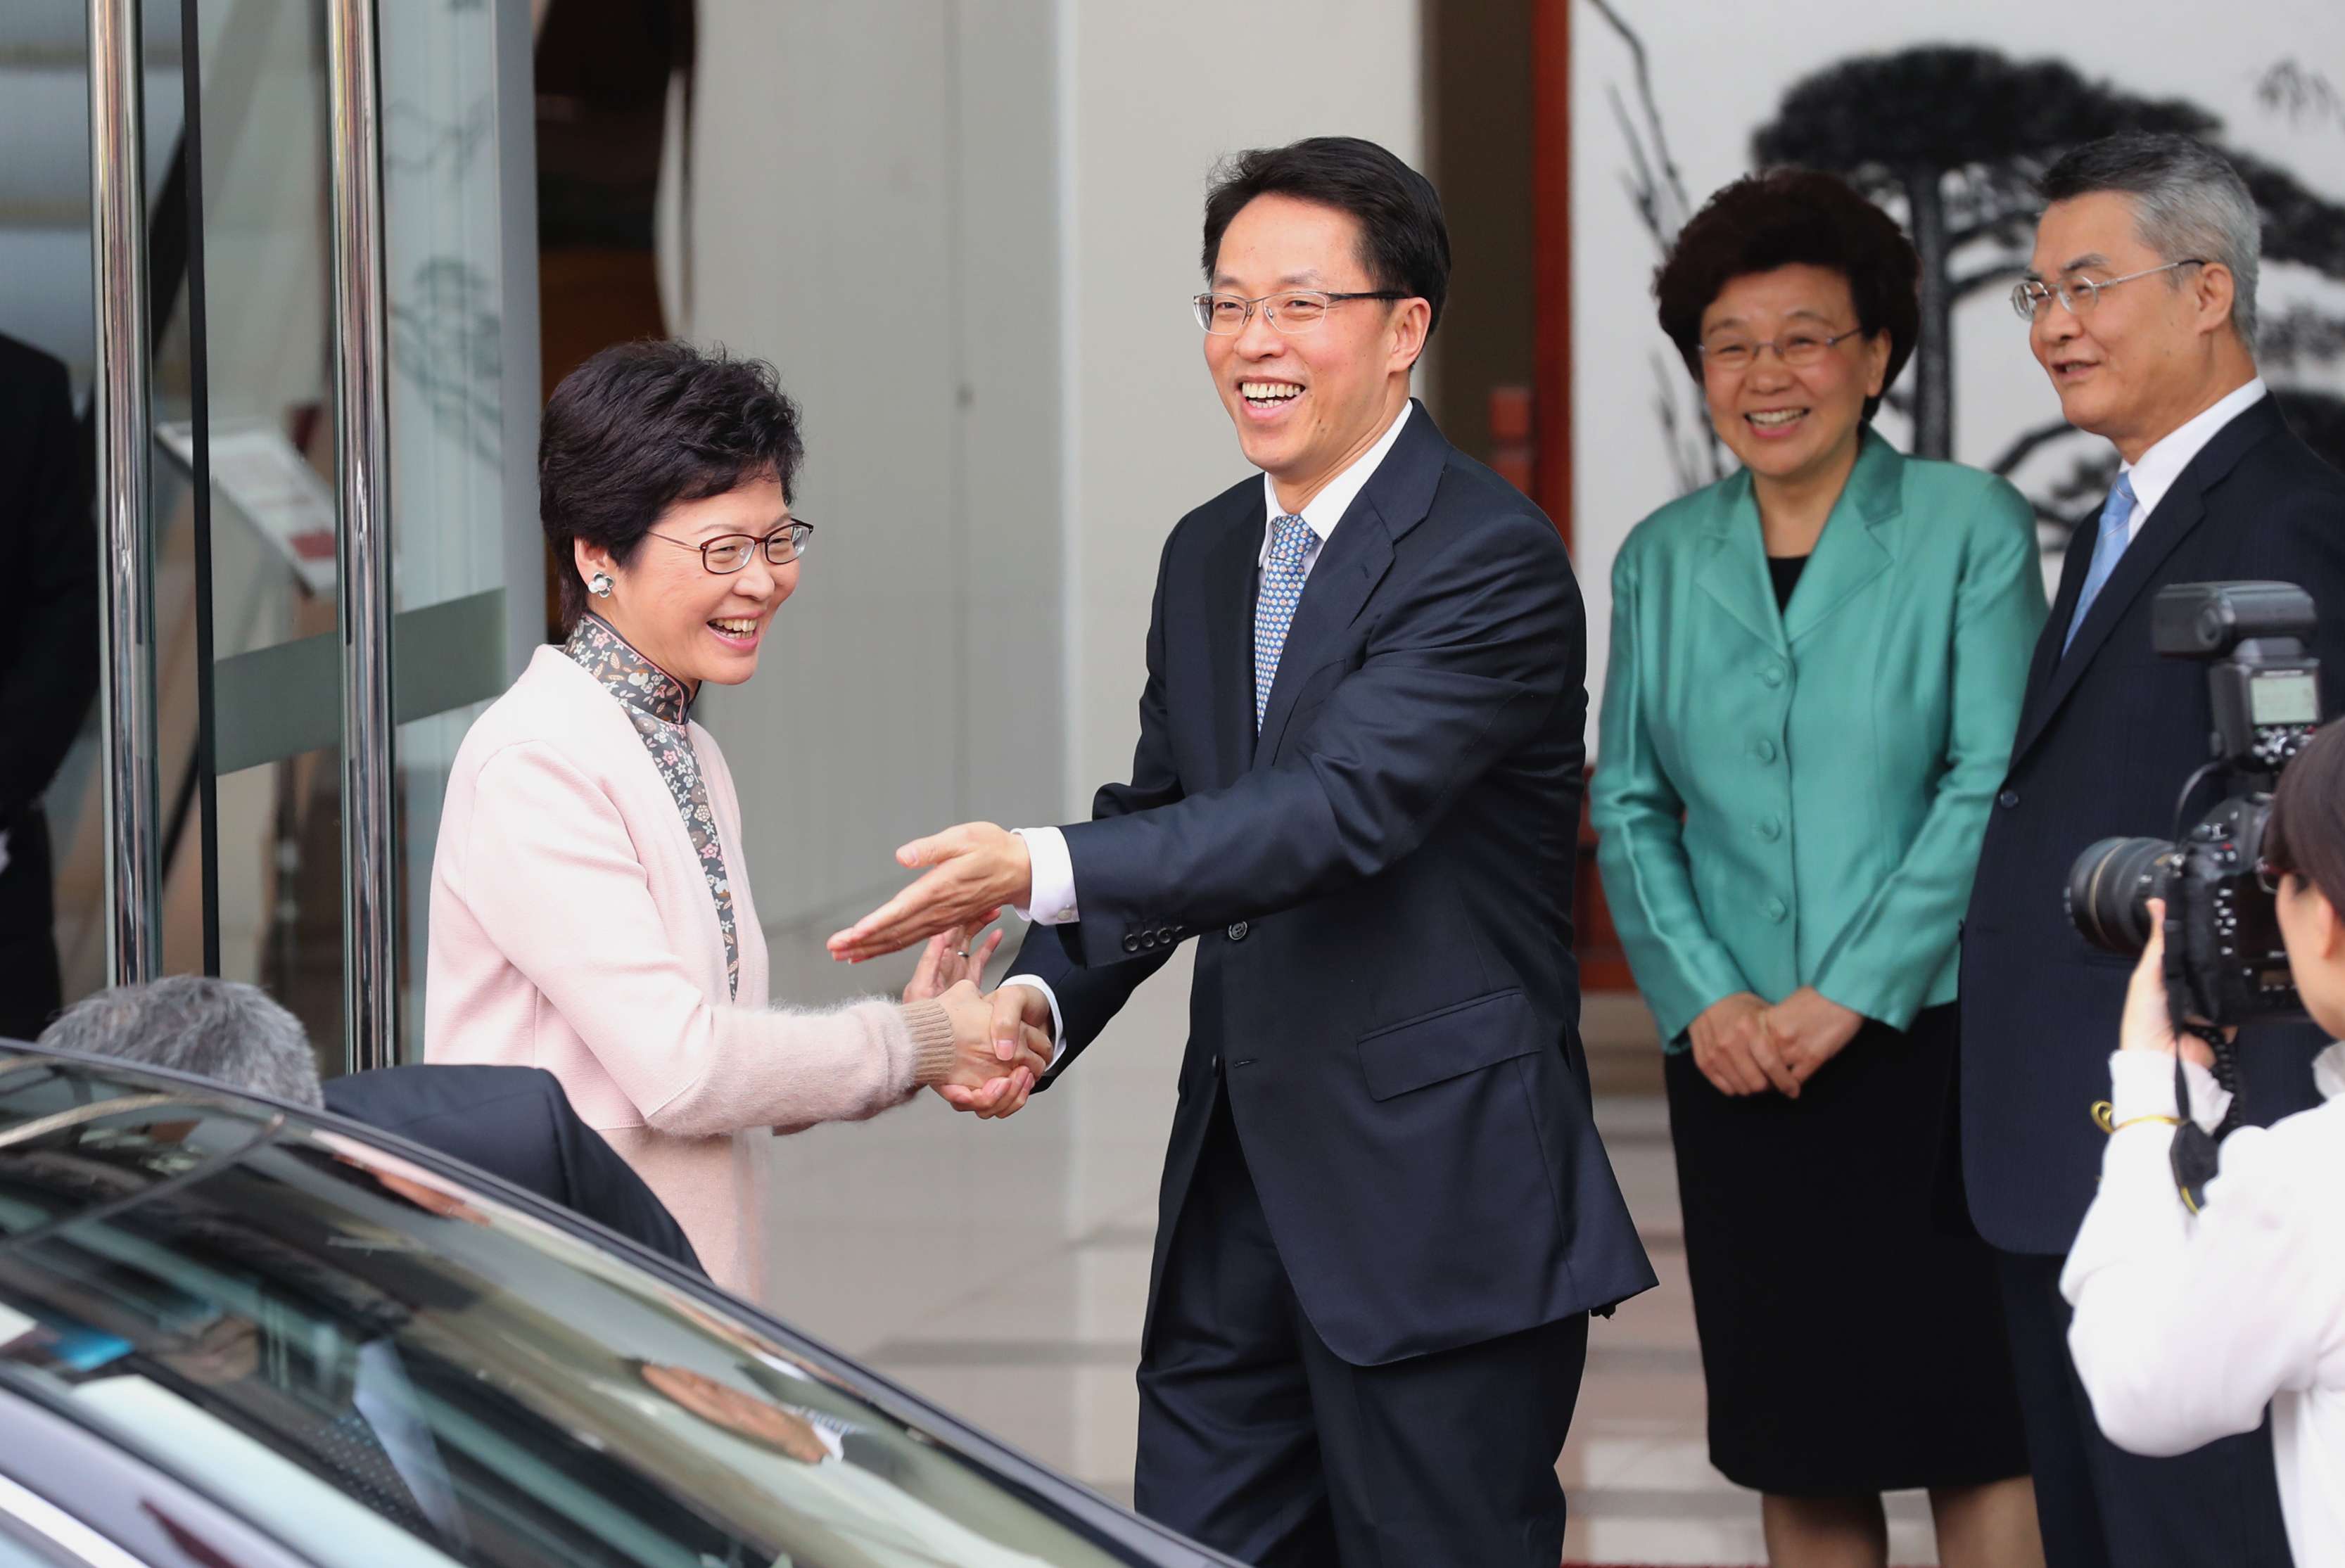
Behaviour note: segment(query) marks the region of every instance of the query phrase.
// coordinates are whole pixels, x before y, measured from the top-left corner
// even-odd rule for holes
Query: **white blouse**
[[[2167,1163],[2172,1125],[2139,1122],[2110,1136],[2101,1185],[2065,1268],[2060,1286],[2075,1310],[2068,1342],[2104,1434],[2127,1452],[2168,1456],[2257,1427],[2269,1405],[2280,1499],[2296,1562],[2345,1564],[2345,1044],[2324,1051],[2314,1069],[2327,1103],[2263,1128],[2244,1128],[2227,1138],[2200,1215],[2191,1216],[2181,1202]],[[2117,1051],[2112,1060],[2112,1121],[2176,1113],[2172,1057],[2158,1053]],[[2211,1130],[2228,1103],[2208,1072],[2187,1065],[2194,1118]]]

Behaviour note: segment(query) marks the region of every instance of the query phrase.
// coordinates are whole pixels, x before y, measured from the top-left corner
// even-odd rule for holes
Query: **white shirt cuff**
[[[1052,1022],[1051,1036],[1052,1047],[1050,1066],[1055,1067],[1063,1049],[1064,1035],[1062,1016],[1053,988],[1045,981],[1036,976],[1014,974],[1001,981],[1002,986],[1021,986],[1039,990],[1043,995],[1051,1008]]]
[[[1019,916],[1035,925],[1054,926],[1076,922],[1079,918],[1071,855],[1061,830],[1053,825],[1039,828],[1012,830],[1027,843],[1030,867],[1030,906],[1017,908]]]
[[[2113,1053],[2111,1063],[2111,1121],[2117,1125],[2146,1116],[2173,1116],[2178,1114],[2175,1100],[2173,1056],[2151,1050],[2120,1050]],[[2189,1116],[2204,1129],[2211,1132],[2228,1110],[2231,1099],[2208,1069],[2186,1059],[2183,1067],[2191,1102]]]

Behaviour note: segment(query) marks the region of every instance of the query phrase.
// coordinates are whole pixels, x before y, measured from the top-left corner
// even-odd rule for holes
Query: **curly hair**
[[[1660,324],[1698,382],[1702,375],[1700,346],[1702,315],[1732,279],[1793,265],[1812,265],[1837,272],[1848,281],[1861,329],[1869,339],[1886,329],[1892,341],[1883,389],[1893,384],[1914,351],[1920,328],[1918,254],[1894,220],[1841,178],[1817,171],[1782,167],[1745,177],[1716,191],[1680,231],[1652,283]],[[1869,423],[1882,400],[1875,396],[1865,402],[1863,417]]]
[[[612,346],[595,353],[559,383],[543,415],[539,449],[540,520],[556,561],[563,630],[574,628],[586,606],[585,588],[574,563],[574,540],[599,545],[624,565],[670,504],[724,494],[746,483],[772,477],[788,498],[804,455],[798,409],[778,388],[775,369],[762,360],[731,359],[721,348],[704,351],[681,340],[647,340]]]

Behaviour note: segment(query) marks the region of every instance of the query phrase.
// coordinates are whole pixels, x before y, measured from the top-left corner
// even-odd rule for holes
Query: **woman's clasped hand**
[[[1051,1046],[1044,1033],[1029,1026],[1011,1062],[1005,1063],[998,1054],[992,1037],[993,1008],[989,999],[966,979],[951,986],[939,999],[951,1018],[954,1056],[950,1073],[932,1085],[948,1102],[986,1119],[1008,1117],[1021,1108],[1051,1062]],[[970,1091],[967,1098],[945,1092],[952,1087]]]
[[[1024,1025],[1014,1055],[1005,1061],[995,1043],[994,1006],[975,984],[1004,937],[997,928],[972,948],[975,933],[1000,914],[997,908],[968,926],[952,928],[931,937],[902,996],[906,1004],[933,999],[945,1007],[952,1025],[953,1065],[948,1076],[930,1084],[948,1103],[989,1120],[1007,1117],[1020,1109],[1051,1061],[1054,1047],[1046,1031]]]
[[[1738,1097],[1776,1091],[1796,1099],[1807,1080],[1853,1040],[1863,1026],[1863,1015],[1831,1000],[1811,986],[1802,986],[1773,1006],[1748,990],[1728,996],[1699,1015],[1687,1031],[1697,1067],[1721,1093]]]

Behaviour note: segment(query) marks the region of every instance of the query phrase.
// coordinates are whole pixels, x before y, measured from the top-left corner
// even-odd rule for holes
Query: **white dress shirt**
[[[1343,517],[1389,452],[1409,416],[1411,403],[1406,402],[1376,443],[1321,490],[1299,512],[1314,537],[1306,543],[1304,565],[1305,582]],[[1065,925],[1080,919],[1071,857],[1062,833],[1055,826],[1014,830],[1026,842],[1030,862],[1030,905],[1016,913],[1037,925]],[[1285,515],[1271,474],[1263,473],[1265,520],[1256,571],[1265,568],[1278,520]],[[1044,992],[1052,1010],[1054,1043],[1062,1036],[1062,1021],[1055,995],[1046,982],[1030,976],[1012,975],[1002,983],[1029,985]]]
[[[2149,517],[2185,469],[2222,429],[2268,394],[2265,383],[2258,377],[2230,392],[2149,448],[2136,463],[2121,465],[2121,473],[2130,476],[2136,501],[2128,521],[2127,543],[2137,538]]]
[[[2314,1066],[2326,1105],[2227,1137],[2199,1216],[2185,1210],[2167,1165],[2173,1126],[2142,1121],[2110,1136],[2099,1189],[2065,1267],[2060,1288],[2075,1309],[2069,1347],[2104,1434],[2127,1452],[2168,1456],[2257,1427],[2269,1404],[2282,1511],[2297,1563],[2345,1564],[2345,1045],[2330,1047]],[[2147,1051],[2117,1051],[2113,1061],[2112,1121],[2176,1114],[2172,1057]],[[2211,1130],[2228,1101],[2208,1072],[2188,1065],[2193,1118]]]

